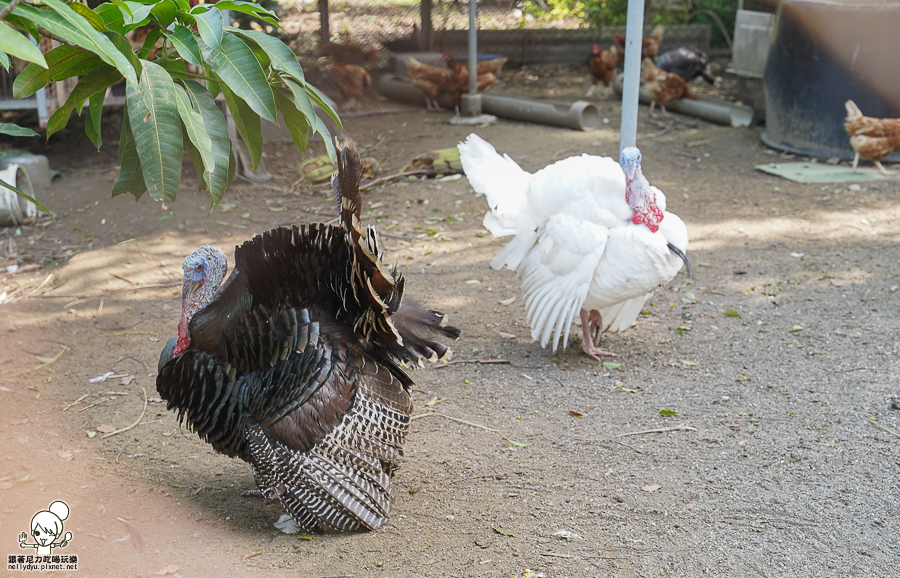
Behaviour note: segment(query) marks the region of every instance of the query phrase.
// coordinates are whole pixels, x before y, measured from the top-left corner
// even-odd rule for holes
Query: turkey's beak
[[[183,303],[192,302],[195,294],[202,284],[202,281],[191,281],[185,280],[183,286],[182,295]]]
[[[626,185],[630,183],[634,180],[635,173],[636,171],[637,165],[630,163],[628,163],[622,167],[625,174]]]

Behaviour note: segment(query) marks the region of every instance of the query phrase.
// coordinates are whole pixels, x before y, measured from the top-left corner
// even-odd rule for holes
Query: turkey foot
[[[599,348],[602,330],[602,319],[600,313],[596,310],[589,311],[582,309],[580,314],[583,333],[583,350],[588,356],[597,361],[601,361],[599,357],[617,357],[617,354],[603,350]]]

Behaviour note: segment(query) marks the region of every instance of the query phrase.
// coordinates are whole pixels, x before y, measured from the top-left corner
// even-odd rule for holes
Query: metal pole
[[[469,82],[469,94],[474,96],[477,92],[477,28],[476,19],[477,7],[476,0],[469,0],[469,33],[468,60]]]
[[[421,34],[423,49],[427,52],[431,52],[433,47],[433,42],[432,35],[433,31],[432,22],[432,0],[422,0],[421,5]]]
[[[630,146],[635,146],[638,116],[639,85],[641,62],[641,49],[643,30],[644,0],[629,0],[627,12],[626,37],[622,109],[620,136],[620,150]]]
[[[318,4],[320,13],[320,43],[323,45],[330,40],[329,19],[328,0],[318,0]]]

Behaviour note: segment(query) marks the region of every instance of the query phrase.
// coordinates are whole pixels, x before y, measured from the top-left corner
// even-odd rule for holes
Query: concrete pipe
[[[504,118],[571,128],[584,131],[596,129],[601,121],[600,112],[594,104],[580,100],[573,103],[566,103],[523,97],[482,93],[482,112]],[[378,92],[388,98],[399,101],[419,104],[424,102],[424,96],[417,88],[393,75],[384,75],[377,86]],[[443,108],[452,109],[452,103],[448,95],[444,94],[439,97],[438,102]]]
[[[727,101],[701,95],[697,95],[698,100],[678,99],[670,101],[666,106],[667,110],[672,110],[684,114],[694,116],[717,123],[737,127],[746,127],[752,125],[754,114],[754,108],[744,105],[740,105]],[[622,95],[622,75],[620,74],[613,80],[613,87],[616,93]],[[652,100],[642,84],[640,91],[640,101],[649,104]]]

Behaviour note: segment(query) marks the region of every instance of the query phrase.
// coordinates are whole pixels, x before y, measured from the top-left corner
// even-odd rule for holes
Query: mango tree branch
[[[10,14],[20,2],[20,0],[12,0],[9,5],[0,11],[0,19],[4,18]]]
[[[78,45],[74,43],[60,36],[59,36],[40,26],[38,28],[40,35],[51,39],[66,45],[74,47]],[[16,3],[16,0],[12,1]]]

